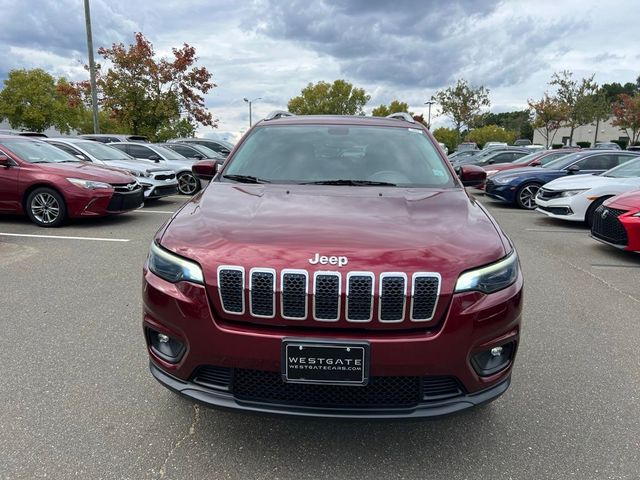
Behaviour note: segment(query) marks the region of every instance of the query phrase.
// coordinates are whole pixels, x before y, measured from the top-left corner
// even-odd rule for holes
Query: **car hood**
[[[349,264],[341,271],[404,272],[428,271],[441,273],[443,292],[451,292],[460,271],[497,261],[511,248],[488,214],[461,189],[434,190],[420,189],[399,189],[368,187],[255,185],[213,182],[202,194],[195,197],[175,216],[161,238],[163,247],[200,263],[207,279],[215,279],[218,265],[242,265],[248,273],[251,267],[286,268],[313,270],[332,269],[339,270],[337,266],[310,265],[309,260],[317,253],[324,256],[347,256]]]
[[[599,187],[629,186],[640,185],[640,178],[635,177],[629,178],[619,178],[607,177],[599,175],[594,175],[584,174],[564,177],[551,181],[543,187],[548,190],[566,190],[591,189]]]
[[[124,159],[122,160],[116,160],[108,161],[103,164],[106,166],[113,167],[123,169],[147,172],[152,173],[152,172],[169,171],[173,171],[168,167],[158,167],[156,163],[152,162],[146,162],[135,160]]]
[[[106,166],[97,165],[87,162],[68,162],[63,163],[55,163],[37,164],[46,172],[64,176],[86,180],[96,181],[117,184],[124,184],[133,182],[135,179],[129,174],[117,169]]]
[[[627,210],[635,209],[640,210],[640,190],[635,190],[611,198],[606,201],[604,205],[614,208],[619,208]]]

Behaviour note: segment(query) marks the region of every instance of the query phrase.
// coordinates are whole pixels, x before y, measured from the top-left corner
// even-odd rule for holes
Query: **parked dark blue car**
[[[496,174],[487,181],[485,188],[485,194],[490,197],[507,203],[516,205],[521,208],[531,210],[536,208],[535,198],[539,188],[546,183],[563,176],[577,174],[599,174],[632,158],[625,152],[610,150],[585,150],[565,156],[539,167],[529,167],[514,169]]]

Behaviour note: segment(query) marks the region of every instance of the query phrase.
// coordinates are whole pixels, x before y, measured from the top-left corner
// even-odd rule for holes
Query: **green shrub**
[[[587,148],[591,147],[591,142],[585,141],[580,141],[575,144],[581,148]]]
[[[553,145],[552,143],[552,149],[560,149],[565,145],[561,144],[558,144],[554,143]]]
[[[611,140],[612,143],[615,143],[619,145],[623,150],[627,148],[628,140]]]

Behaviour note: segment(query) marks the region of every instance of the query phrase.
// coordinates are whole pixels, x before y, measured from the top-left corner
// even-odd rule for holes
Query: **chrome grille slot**
[[[275,270],[271,269],[261,269],[253,268],[250,273],[250,303],[251,315],[258,317],[273,318],[275,315]]]
[[[350,272],[347,276],[347,307],[346,316],[348,321],[355,322],[368,322],[372,320],[373,312],[373,305],[374,285],[375,277],[373,273],[367,272]]]
[[[417,273],[413,275],[412,284],[411,321],[428,321],[433,319],[440,291],[440,282],[441,278],[439,274],[435,273]]]
[[[314,319],[321,321],[338,321],[340,312],[340,301],[341,279],[340,273],[336,272],[316,272],[314,275]]]
[[[230,266],[220,266],[218,269],[218,290],[223,310],[228,313],[239,314],[243,314],[245,309],[244,306],[244,270],[242,267]]]
[[[305,319],[307,315],[308,276],[307,272],[303,270],[282,270],[281,288],[282,290],[281,303],[282,317],[286,319],[299,320]]]
[[[407,282],[407,276],[403,273],[382,273],[380,279],[379,322],[399,322],[403,321],[405,314],[406,286]]]

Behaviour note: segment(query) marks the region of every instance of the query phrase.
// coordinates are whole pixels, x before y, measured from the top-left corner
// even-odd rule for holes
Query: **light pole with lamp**
[[[431,121],[430,123],[431,115],[431,106],[436,103],[434,100],[430,100],[426,102],[423,103],[426,105],[428,105],[428,116],[427,127],[430,131],[431,125]]]
[[[249,105],[249,120],[250,128],[252,125],[252,103],[258,100],[261,100],[261,97],[256,98],[252,100],[249,100],[249,99],[245,97],[243,100]]]

